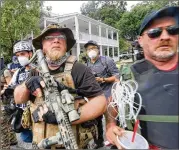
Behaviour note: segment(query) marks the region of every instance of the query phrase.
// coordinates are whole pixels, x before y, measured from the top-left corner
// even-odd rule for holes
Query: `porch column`
[[[100,55],[103,56],[102,45],[100,45]]]
[[[101,45],[101,25],[99,25],[99,39]]]
[[[109,56],[109,46],[107,46],[107,56]]]
[[[79,60],[80,50],[80,43],[76,43],[77,47],[77,54],[76,52],[77,56],[78,61]]]
[[[113,29],[111,32],[111,38],[113,41]]]
[[[106,34],[107,42],[109,45],[108,40],[108,28],[106,28]]]
[[[77,16],[75,16],[75,24],[76,38],[76,46],[77,44],[76,54],[79,61],[80,48],[79,37],[79,24]]]
[[[91,22],[89,20],[89,29],[90,41],[91,39]]]
[[[46,17],[44,17],[44,28],[46,28]]]

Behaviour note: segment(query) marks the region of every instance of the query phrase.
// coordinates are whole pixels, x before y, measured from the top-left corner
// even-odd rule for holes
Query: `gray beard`
[[[46,57],[46,62],[47,62],[49,66],[54,67],[59,67],[67,60],[68,56],[65,55],[63,56],[57,60],[50,60],[50,58]]]

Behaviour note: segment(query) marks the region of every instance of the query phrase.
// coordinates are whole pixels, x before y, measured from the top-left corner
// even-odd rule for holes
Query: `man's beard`
[[[158,61],[167,61],[171,59],[172,58],[174,58],[172,57],[176,55],[176,52],[173,50],[169,51],[154,51],[152,55],[153,58]]]
[[[46,56],[49,58],[51,59],[49,60],[55,61],[59,60],[59,59],[65,55],[65,54],[57,50],[47,50]]]

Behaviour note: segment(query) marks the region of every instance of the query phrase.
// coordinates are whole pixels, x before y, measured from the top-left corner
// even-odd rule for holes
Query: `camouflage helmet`
[[[17,54],[15,53],[23,51],[28,51],[28,52],[32,51],[32,44],[31,46],[30,42],[26,41],[19,41],[15,43],[13,47],[13,54]]]
[[[76,42],[76,40],[74,38],[73,31],[72,33],[71,29],[64,27],[61,26],[57,24],[49,24],[41,33],[41,34],[32,40],[33,45],[35,48],[36,49],[42,49],[42,41],[45,36],[50,33],[58,31],[58,32],[62,32],[64,35],[65,33],[67,45],[67,51],[68,51],[73,47]]]

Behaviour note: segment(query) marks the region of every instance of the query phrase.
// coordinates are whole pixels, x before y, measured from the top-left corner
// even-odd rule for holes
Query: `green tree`
[[[123,1],[90,1],[87,3],[83,3],[81,9],[80,7],[81,11],[82,14],[90,17],[94,19],[102,21],[102,22],[114,27],[116,26],[116,22],[120,19],[122,15],[126,10],[127,2]]]
[[[131,11],[124,12],[120,20],[116,23],[116,27],[119,29],[120,33],[120,35],[124,38],[132,41],[136,39],[138,34],[139,29],[142,21],[144,19],[145,15],[154,10],[157,10],[167,6],[179,6],[179,1],[174,1],[164,0],[162,1],[148,1],[139,3],[134,6],[131,10]]]
[[[21,0],[17,1],[13,0],[4,0],[2,3],[0,16],[1,20],[0,24],[1,28],[0,33],[0,41],[1,51],[3,54],[6,60],[10,60],[13,50],[13,45],[15,41],[19,40],[24,37],[31,33],[32,30],[35,36],[37,34],[40,32],[39,24],[40,26],[40,20],[41,6],[41,2],[37,0],[31,1]]]

